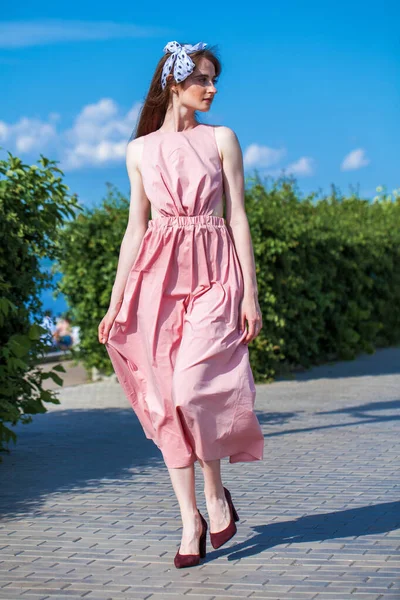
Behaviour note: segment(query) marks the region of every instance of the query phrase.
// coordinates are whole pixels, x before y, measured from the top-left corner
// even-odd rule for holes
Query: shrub
[[[396,344],[400,339],[400,307],[397,299],[400,293],[400,203],[398,197],[393,200],[384,194],[371,203],[356,196],[342,197],[334,187],[330,196],[319,199],[314,194],[302,199],[294,179],[283,177],[273,182],[269,189],[256,175],[246,193],[246,208],[252,232],[264,325],[260,334],[250,345],[253,369],[258,381],[266,381],[277,372],[282,373],[300,366],[305,368],[334,359],[351,359],[361,352],[373,352],[376,347]]]
[[[45,344],[41,336],[46,332],[39,324],[42,320],[40,296],[42,289],[51,287],[51,274],[41,270],[40,261],[44,256],[54,260],[57,256],[57,229],[67,218],[75,215],[76,197],[67,195],[67,188],[57,174],[63,174],[51,161],[41,155],[39,165],[27,166],[18,158],[9,153],[8,160],[0,160],[0,270],[1,274],[0,283],[0,451],[8,450],[7,445],[11,440],[15,443],[17,434],[9,428],[19,422],[28,423],[33,419],[30,415],[46,411],[44,402],[59,403],[54,391],[43,390],[43,381],[50,377],[58,384],[63,384],[59,374],[65,370],[60,364],[46,374],[37,367],[38,359],[45,351]]]
[[[80,341],[79,348],[73,352],[74,356],[82,362],[88,371],[94,366],[105,374],[111,374],[113,371],[105,346],[99,343],[97,332],[99,323],[108,309],[112,288],[115,278],[120,246],[128,221],[129,201],[111,185],[107,183],[107,194],[99,207],[85,209],[61,230],[59,237],[61,251],[59,255],[56,269],[63,274],[57,288],[66,296],[73,322],[80,328]]]

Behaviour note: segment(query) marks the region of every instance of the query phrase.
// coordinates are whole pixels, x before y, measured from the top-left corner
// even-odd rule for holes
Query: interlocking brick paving
[[[159,599],[224,600],[241,598],[298,599],[400,599],[400,519],[399,486],[400,350],[392,347],[350,362],[322,366],[297,375],[295,380],[257,386],[257,410],[265,435],[265,459],[258,463],[223,464],[224,483],[230,489],[240,517],[237,535],[224,547],[214,551],[208,541],[207,558],[196,568],[176,570],[172,563],[181,535],[178,505],[158,449],[146,439],[118,384],[109,381],[66,388],[60,391],[61,406],[49,406],[49,413],[36,415],[32,424],[17,426],[18,442],[0,466],[2,479],[0,537],[0,598],[5,599]],[[199,509],[206,515],[201,472],[196,464]]]

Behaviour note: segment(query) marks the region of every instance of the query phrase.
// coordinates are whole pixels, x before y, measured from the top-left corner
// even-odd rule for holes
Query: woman
[[[99,341],[105,344],[119,381],[147,435],[161,450],[179,503],[183,525],[182,540],[174,562],[177,568],[196,565],[205,554],[207,523],[196,507],[194,462],[198,461],[202,470],[212,546],[218,548],[235,534],[238,517],[229,492],[221,482],[220,458],[229,457],[230,462],[262,460],[264,443],[260,426],[254,412],[255,388],[249,361],[248,343],[257,336],[262,326],[251,237],[244,205],[244,183],[242,153],[235,133],[227,127],[202,124],[195,119],[195,111],[208,112],[217,91],[215,85],[222,67],[216,55],[201,42],[193,46],[172,41],[168,43],[158,64],[142,109],[135,138],[128,143],[126,161],[131,187],[129,220],[121,246],[117,271],[108,311],[99,326]],[[224,193],[226,218],[222,218]]]

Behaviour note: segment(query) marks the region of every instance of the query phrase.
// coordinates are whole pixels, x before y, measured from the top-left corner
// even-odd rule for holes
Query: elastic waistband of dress
[[[176,216],[160,216],[148,221],[148,228],[171,227],[182,227],[196,225],[210,225],[218,227],[226,227],[226,222],[223,217],[212,215],[194,215],[188,216],[178,215]]]

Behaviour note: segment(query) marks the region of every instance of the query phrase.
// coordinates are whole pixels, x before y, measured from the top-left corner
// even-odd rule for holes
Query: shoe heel
[[[229,505],[232,511],[232,515],[235,522],[239,521],[239,516],[233,504],[232,500],[231,495],[228,489],[224,487],[225,494]]]
[[[232,508],[234,519],[236,522],[239,521],[239,517],[237,512],[233,504],[232,503]]]
[[[206,554],[206,542],[208,526],[207,522],[204,518],[199,511],[203,527],[203,531],[200,538],[199,543],[199,548],[200,558],[205,558]]]
[[[200,558],[205,558],[206,554],[206,533],[205,533],[201,536],[199,546]]]

